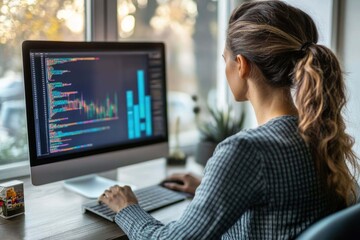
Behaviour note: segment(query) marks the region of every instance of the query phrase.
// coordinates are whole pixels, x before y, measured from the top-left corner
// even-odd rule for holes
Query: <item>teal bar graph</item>
[[[134,105],[134,124],[135,138],[140,138],[141,134],[140,125],[140,110],[139,105]]]
[[[145,129],[146,133],[147,136],[151,136],[152,134],[152,130],[151,113],[151,100],[150,96],[146,96],[145,98],[145,102],[146,108],[145,106],[146,114],[146,125]]]
[[[132,91],[128,91],[126,92],[127,106],[128,124],[128,138],[130,139],[134,139],[135,135],[134,130],[134,123],[133,100],[133,93]]]
[[[138,89],[139,102],[140,112],[140,116],[141,118],[145,118],[145,88],[144,71],[140,70],[137,71]]]
[[[126,91],[127,110],[128,124],[128,139],[135,139],[140,138],[143,136],[152,136],[152,129],[151,106],[151,96],[145,94],[145,74],[143,70],[139,70],[136,72],[137,80],[137,91],[138,95],[136,100],[134,96],[134,91],[130,90]]]

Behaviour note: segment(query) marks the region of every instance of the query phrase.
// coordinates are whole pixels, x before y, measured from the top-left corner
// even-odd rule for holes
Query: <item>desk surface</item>
[[[24,181],[25,209],[25,214],[9,219],[0,218],[0,238],[3,239],[95,239],[128,239],[123,232],[117,225],[93,214],[83,214],[81,208],[81,204],[90,200],[64,188],[62,182],[58,182],[36,187],[31,184],[29,177],[19,179]],[[121,182],[125,182],[140,187],[144,187],[158,183],[168,175],[174,172],[192,172],[200,175],[203,169],[191,159],[187,163],[185,167],[166,167],[165,160],[161,159],[120,168],[114,176],[118,175],[117,180]],[[163,222],[166,223],[179,218],[184,209],[188,205],[189,199],[179,203],[151,213],[154,217]]]

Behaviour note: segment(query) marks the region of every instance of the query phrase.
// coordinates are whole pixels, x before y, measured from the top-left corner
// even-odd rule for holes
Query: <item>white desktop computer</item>
[[[24,41],[23,46],[23,61],[29,152],[32,184],[37,185],[83,176],[87,177],[68,181],[64,184],[69,188],[91,198],[97,197],[112,182],[89,174],[97,173],[132,164],[167,156],[168,150],[165,56],[164,43],[130,42],[67,42],[45,41]]]

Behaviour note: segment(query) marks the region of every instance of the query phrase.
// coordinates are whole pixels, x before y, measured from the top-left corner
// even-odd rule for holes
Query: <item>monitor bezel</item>
[[[22,45],[23,66],[25,97],[29,153],[30,167],[41,167],[41,169],[52,164],[57,166],[61,162],[69,162],[86,158],[88,157],[95,158],[103,156],[105,159],[108,156],[116,157],[117,153],[122,156],[124,152],[129,151],[134,159],[134,153],[142,147],[146,148],[146,153],[150,154],[143,159],[135,157],[134,161],[125,161],[123,165],[119,160],[114,160],[114,164],[109,163],[109,167],[100,169],[103,171],[115,166],[121,166],[148,160],[148,157],[156,158],[157,157],[166,157],[163,150],[168,147],[168,132],[167,111],[166,90],[165,45],[161,42],[72,42],[50,41],[24,41]],[[141,145],[135,141],[129,144],[124,144],[92,150],[84,152],[72,153],[60,156],[44,157],[38,158],[36,151],[36,145],[33,90],[31,75],[30,54],[32,51],[53,52],[57,52],[72,51],[76,52],[83,51],[123,51],[160,50],[162,56],[163,86],[164,110],[164,118],[165,132],[164,136],[156,139],[151,139],[147,141],[141,141]],[[151,154],[151,146],[161,149],[162,154]],[[97,172],[95,170],[88,173]]]

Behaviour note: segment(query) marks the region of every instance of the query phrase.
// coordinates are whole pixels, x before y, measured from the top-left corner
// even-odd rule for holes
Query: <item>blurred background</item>
[[[200,106],[211,105],[234,105],[236,109],[243,109],[246,113],[246,127],[255,127],[256,123],[251,107],[247,104],[235,104],[226,83],[223,61],[221,57],[224,45],[227,20],[232,9],[243,1],[239,0],[108,0],[102,1],[90,0],[0,0],[0,171],[14,171],[13,176],[27,174],[28,160],[21,49],[21,43],[25,40],[99,41],[162,41],[166,42],[167,58],[167,67],[170,144],[174,146],[175,120],[180,117],[179,145],[186,152],[191,154],[194,145],[200,137],[195,125],[192,96],[197,95]],[[360,87],[360,47],[358,43],[360,38],[360,30],[358,26],[360,19],[360,0],[286,0],[290,3],[309,13],[317,23],[320,34],[320,43],[329,47],[339,56],[346,75],[346,80],[349,92],[349,104],[346,113],[350,133],[356,140],[360,139],[360,97],[356,92]],[[360,156],[360,146],[356,144],[355,150]]]

